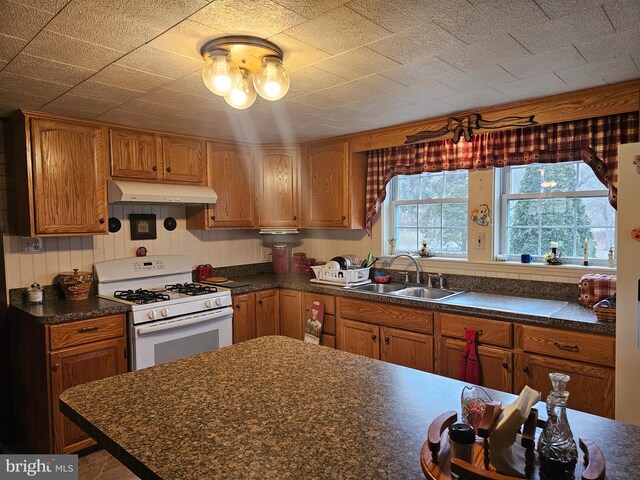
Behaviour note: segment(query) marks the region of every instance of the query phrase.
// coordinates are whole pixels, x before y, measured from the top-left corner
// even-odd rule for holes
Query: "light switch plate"
[[[476,233],[474,237],[474,249],[477,250],[483,250],[485,249],[486,241],[486,233]]]
[[[21,237],[21,249],[22,253],[29,254],[44,253],[44,247],[43,243],[42,238],[38,237]]]

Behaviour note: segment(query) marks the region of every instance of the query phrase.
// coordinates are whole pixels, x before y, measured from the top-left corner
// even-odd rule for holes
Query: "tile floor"
[[[79,473],[79,480],[138,480],[138,478],[123,465],[119,462],[105,450],[99,450],[89,454],[79,457],[78,467]]]

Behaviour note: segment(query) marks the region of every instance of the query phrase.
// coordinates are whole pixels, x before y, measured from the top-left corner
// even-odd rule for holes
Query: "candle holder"
[[[564,263],[565,258],[563,254],[558,252],[556,248],[552,248],[550,252],[544,254],[543,257],[547,264],[552,265],[560,265]]]

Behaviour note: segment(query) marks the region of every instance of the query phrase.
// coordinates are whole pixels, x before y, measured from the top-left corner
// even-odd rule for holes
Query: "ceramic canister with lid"
[[[39,304],[43,303],[43,288],[38,283],[34,283],[27,289],[26,294],[27,302],[31,304]]]

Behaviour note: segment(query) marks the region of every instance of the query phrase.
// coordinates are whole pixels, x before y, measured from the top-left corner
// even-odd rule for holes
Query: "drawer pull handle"
[[[479,336],[483,335],[483,330],[481,329],[476,331],[478,337]]]
[[[158,168],[155,164],[152,168],[152,172],[153,170],[154,172],[158,170]]]
[[[171,167],[167,167],[166,170],[168,173],[171,173],[172,170]]]
[[[529,370],[528,366],[523,366],[522,370],[523,370],[524,373],[528,373],[529,371]]]
[[[502,365],[503,368],[507,370],[509,369],[509,364],[507,362],[503,362]]]
[[[79,329],[80,333],[85,333],[89,332],[96,331],[99,329],[99,325],[93,325],[95,326],[83,327]]]
[[[561,344],[557,342],[554,342],[554,346],[558,348],[559,349],[566,351],[578,352],[580,348],[576,345],[569,345]]]
[[[343,215],[341,218],[341,220],[344,220],[342,221],[346,220],[346,216]]]

